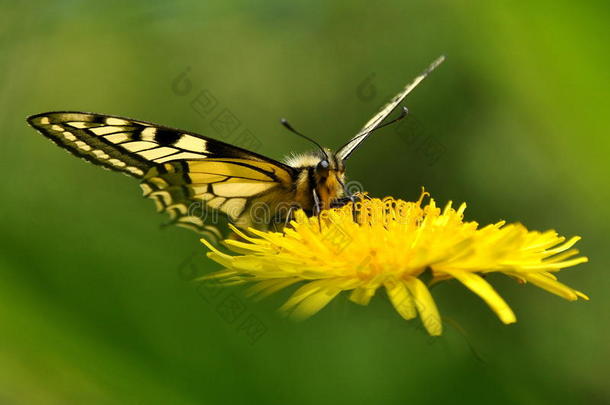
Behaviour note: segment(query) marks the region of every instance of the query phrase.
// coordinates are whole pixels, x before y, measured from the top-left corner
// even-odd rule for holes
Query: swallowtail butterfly
[[[224,237],[224,224],[231,223],[240,228],[254,227],[265,228],[274,220],[284,221],[290,216],[292,207],[298,207],[312,214],[348,200],[350,196],[345,193],[345,162],[373,131],[383,126],[382,123],[426,76],[445,59],[441,56],[408,85],[365,124],[362,130],[336,152],[323,148],[314,141],[295,131],[288,123],[284,122],[288,129],[318,145],[318,151],[291,157],[282,163],[251,151],[191,132],[175,129],[144,121],[109,115],[71,111],[48,112],[30,116],[27,121],[45,136],[67,151],[94,164],[126,174],[139,180],[144,196],[154,200],[158,210],[169,214],[173,223],[195,230],[215,242]],[[405,108],[401,117],[407,113]]]

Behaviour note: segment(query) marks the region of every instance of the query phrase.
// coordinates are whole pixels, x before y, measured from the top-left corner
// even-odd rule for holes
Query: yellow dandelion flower
[[[379,288],[384,288],[394,308],[406,320],[414,318],[418,315],[430,335],[440,335],[442,331],[441,318],[428,286],[437,282],[454,278],[483,299],[505,325],[517,321],[514,313],[504,300],[481,275],[493,272],[501,272],[523,283],[529,282],[568,300],[589,299],[586,295],[559,282],[552,273],[588,261],[572,246],[581,238],[575,237],[568,240],[551,230],[545,232],[529,231],[521,224],[506,224],[502,221],[480,228],[476,222],[464,222],[465,203],[455,210],[450,202],[441,210],[432,198],[423,206],[424,192],[418,202],[408,202],[388,197],[384,199],[364,199],[360,202],[324,211],[317,217],[308,217],[300,210],[284,232],[266,232],[250,229],[249,236],[235,229],[244,241],[227,240],[226,244],[234,254],[226,254],[202,240],[210,250],[207,256],[226,268],[203,278],[216,280],[223,285],[253,283],[247,291],[248,295],[261,298],[299,282],[303,283],[280,308],[293,319],[304,319],[318,312],[342,291],[350,291],[349,300],[365,306]],[[427,269],[433,277],[427,286],[420,277]]]

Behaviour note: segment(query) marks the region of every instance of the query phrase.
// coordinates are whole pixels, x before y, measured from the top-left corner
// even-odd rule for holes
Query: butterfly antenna
[[[325,150],[324,149],[320,144],[311,138],[295,130],[285,118],[281,118],[280,120],[281,124],[291,132],[307,140],[315,145],[320,149],[323,154],[324,155],[328,157]]]
[[[392,120],[377,127],[370,131],[366,132],[363,133],[351,139],[348,143],[352,142],[360,138],[368,135],[373,132],[378,130],[379,129],[386,127],[396,122],[401,120],[407,116],[409,112],[408,108],[404,106],[401,108],[401,112],[399,116]]]
[[[402,106],[400,115],[394,119],[387,122],[375,128],[371,131],[369,133],[373,132],[381,128],[383,128],[401,120],[407,116],[409,112],[408,108],[406,106]]]

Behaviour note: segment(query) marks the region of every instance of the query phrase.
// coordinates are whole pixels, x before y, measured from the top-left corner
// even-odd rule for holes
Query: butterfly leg
[[[351,203],[355,203],[361,201],[363,197],[368,198],[368,196],[361,194],[353,194],[347,196],[341,197],[336,199],[331,202],[331,208],[340,208],[346,205],[351,202]]]
[[[294,210],[298,209],[298,205],[291,205],[288,210],[284,223],[284,227],[287,227],[292,218],[292,214]]]
[[[347,188],[347,187],[343,181],[339,179],[340,184],[343,189],[343,196],[339,198],[333,200],[330,204],[331,208],[339,208],[349,203],[353,203],[357,202],[361,200],[361,193],[357,193],[351,194]]]
[[[297,210],[301,208],[299,204],[293,203],[286,210],[282,210],[275,215],[272,219],[271,223],[273,228],[276,232],[282,232],[284,228],[288,226],[290,222],[293,218],[293,213]],[[285,211],[287,215],[282,215]]]
[[[314,208],[313,206],[314,215],[319,215],[321,211],[321,207],[320,200],[317,193],[315,189],[312,190],[312,191],[314,202]],[[319,230],[321,233],[322,231],[322,224],[320,218],[318,218]]]
[[[312,190],[312,191],[314,202],[314,215],[319,215],[319,214],[321,211],[321,207],[320,200],[317,193],[315,189]]]

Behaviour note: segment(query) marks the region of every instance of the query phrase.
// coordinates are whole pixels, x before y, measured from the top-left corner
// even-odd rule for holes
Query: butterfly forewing
[[[337,152],[337,156],[345,161],[348,157],[353,153],[375,128],[377,128],[398,106],[405,98],[420,82],[424,80],[426,76],[440,64],[445,60],[444,56],[441,56],[434,61],[427,69],[410,83],[388,103],[382,107],[380,111],[370,119],[356,135]]]
[[[221,238],[228,222],[248,227],[252,222],[248,208],[272,194],[280,196],[290,189],[295,173],[291,167],[254,153],[207,137],[146,122],[120,117],[78,112],[49,112],[27,118],[30,124],[61,147],[95,164],[141,179],[141,187],[145,196],[154,200],[159,211],[168,212],[173,223],[202,233],[212,240]]]

